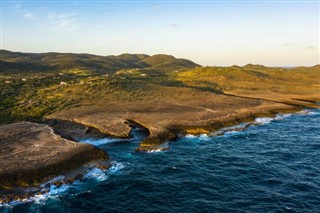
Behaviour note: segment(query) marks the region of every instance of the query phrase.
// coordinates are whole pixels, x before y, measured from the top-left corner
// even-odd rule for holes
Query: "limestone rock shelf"
[[[58,135],[56,135],[50,127],[46,125],[26,122],[22,122],[0,126],[0,190],[16,188],[17,187],[28,187],[37,186],[57,176],[78,168],[84,165],[95,161],[108,160],[108,155],[103,151],[91,145],[75,142],[65,139]]]

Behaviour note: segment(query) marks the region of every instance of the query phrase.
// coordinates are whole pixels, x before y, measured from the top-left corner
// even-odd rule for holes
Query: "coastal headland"
[[[105,161],[109,159],[106,153],[91,145],[67,140],[55,134],[51,128],[46,125],[26,122],[20,122],[12,124],[0,126],[0,143],[1,147],[0,152],[0,192],[3,190],[14,189],[18,187],[32,187],[37,186],[58,176],[63,175],[72,170],[78,169],[80,167],[94,162]],[[0,193],[0,201],[7,198]],[[21,196],[28,196],[24,193],[21,193]],[[6,195],[13,196],[10,193]]]
[[[307,108],[316,108],[320,98],[320,65],[309,67],[283,68],[249,64],[245,66],[217,67],[203,67],[189,60],[176,58],[168,55],[123,54],[118,56],[101,56],[80,54],[45,53],[41,54],[19,53],[1,50],[0,73],[1,90],[0,101],[1,110],[0,115],[0,144],[1,148],[0,155],[1,161],[0,185],[2,189],[18,187],[35,186],[57,175],[72,170],[92,161],[108,159],[107,154],[92,146],[76,142],[86,137],[112,137],[127,138],[135,125],[144,127],[149,132],[149,136],[143,140],[137,148],[138,151],[150,151],[162,148],[163,144],[176,138],[188,134],[209,134],[225,127],[253,121],[257,117],[274,116],[278,113],[294,112]]]

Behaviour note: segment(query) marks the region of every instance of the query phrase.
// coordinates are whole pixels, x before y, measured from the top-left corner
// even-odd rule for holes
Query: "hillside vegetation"
[[[187,85],[212,84],[215,86],[218,85],[220,89],[224,91],[225,94],[231,94],[244,97],[250,97],[270,100],[294,104],[299,104],[296,99],[304,99],[305,101],[319,99],[320,91],[320,67],[319,65],[311,67],[300,67],[288,69],[282,68],[273,68],[250,64],[243,67],[234,66],[230,67],[201,67],[177,73],[174,78]]]
[[[299,67],[290,69],[265,67],[261,65],[254,65],[250,64],[243,67],[236,66],[228,67],[203,67],[189,60],[176,58],[169,55],[124,54],[117,56],[101,56],[86,54],[56,53],[20,53],[1,50],[0,71],[0,123],[9,123],[22,120],[41,121],[44,116],[65,109],[84,106],[102,105],[105,109],[110,105],[132,104],[138,106],[160,100],[164,102],[171,97],[183,97],[191,100],[206,93],[232,95],[277,101],[299,105],[308,105],[310,100],[319,100],[320,66],[308,67]]]

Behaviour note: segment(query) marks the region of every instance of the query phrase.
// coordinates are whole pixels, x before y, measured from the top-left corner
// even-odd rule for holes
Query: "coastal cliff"
[[[51,128],[45,125],[26,122],[21,122],[8,125],[0,126],[0,159],[0,190],[7,189],[12,189],[18,187],[30,187],[37,186],[57,176],[78,168],[91,162],[108,160],[108,155],[103,151],[98,149],[92,145],[79,143],[64,139],[54,133]]]

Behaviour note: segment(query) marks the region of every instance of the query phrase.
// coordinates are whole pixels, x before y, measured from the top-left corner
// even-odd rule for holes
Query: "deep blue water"
[[[50,194],[27,203],[4,207],[0,207],[0,211],[7,212],[171,212],[320,212],[320,110],[311,110],[310,114],[296,114],[289,116],[282,116],[275,120],[262,119],[263,124],[249,127],[246,131],[228,133],[227,135],[216,137],[186,137],[171,143],[169,151],[154,153],[138,153],[134,151],[141,139],[122,141],[90,141],[108,152],[113,162],[112,168],[105,172],[98,170],[88,173],[86,179],[60,188],[52,188]]]

